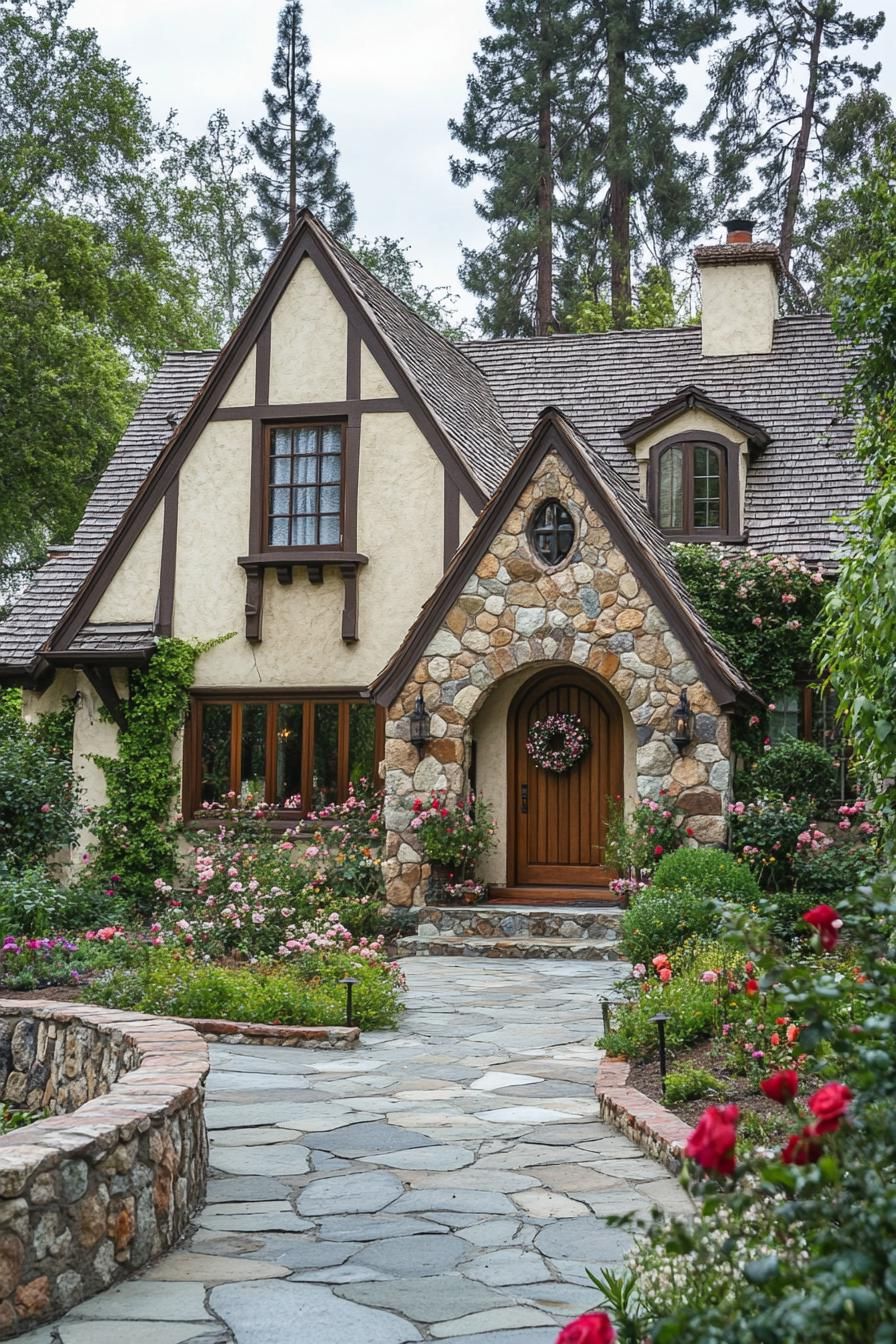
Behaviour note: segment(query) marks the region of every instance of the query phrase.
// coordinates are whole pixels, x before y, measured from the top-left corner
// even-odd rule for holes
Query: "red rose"
[[[820,904],[803,915],[803,920],[812,926],[817,930],[823,951],[832,951],[837,943],[842,922],[836,910],[828,904]]]
[[[744,964],[745,973],[748,975],[752,975],[755,969],[754,962],[747,960]]]
[[[687,837],[692,838],[695,833],[692,827],[687,827],[685,833]]]
[[[781,1154],[782,1161],[788,1164],[799,1165],[806,1165],[817,1161],[821,1155],[823,1148],[816,1135],[814,1127],[805,1126],[799,1134],[790,1135]]]
[[[662,845],[657,844],[654,849],[654,855],[658,857],[663,854],[664,850]]]
[[[790,1069],[785,1069],[760,1082],[760,1087],[763,1093],[772,1100],[784,1105],[794,1100],[798,1089],[798,1074],[796,1070]]]
[[[841,1083],[832,1082],[825,1085],[808,1099],[808,1107],[816,1117],[815,1133],[821,1134],[835,1131],[854,1095],[849,1087]]]
[[[421,800],[419,798],[414,800],[413,807],[413,811],[416,813],[421,810],[423,805]]]
[[[605,1312],[584,1314],[565,1327],[557,1337],[556,1344],[612,1344],[616,1339],[616,1333],[610,1320]]]
[[[686,1145],[685,1153],[706,1170],[723,1175],[733,1174],[736,1165],[735,1150],[739,1109],[734,1103],[724,1106],[710,1106],[702,1114]]]
[[[751,979],[746,980],[744,987],[746,993],[751,996],[756,995],[759,991],[759,984],[757,980],[751,978]]]

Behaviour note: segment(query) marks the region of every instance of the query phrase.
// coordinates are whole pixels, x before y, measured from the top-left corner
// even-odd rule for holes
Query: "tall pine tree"
[[[842,0],[743,0],[744,17],[750,27],[721,50],[711,68],[711,98],[701,123],[701,130],[712,133],[716,146],[716,186],[721,205],[741,208],[745,194],[752,192],[746,208],[779,236],[782,262],[790,271],[799,218],[822,164],[826,132],[840,100],[851,91],[870,89],[880,69],[859,61],[850,49],[871,42],[883,26],[884,13],[861,18],[843,7]],[[759,188],[751,191],[755,174]]]
[[[686,95],[675,69],[725,29],[729,0],[490,0],[486,9],[497,32],[485,38],[475,58],[463,119],[450,127],[470,157],[451,161],[454,182],[467,186],[480,174],[488,183],[476,210],[490,224],[490,243],[483,251],[465,250],[461,279],[480,299],[478,316],[485,331],[494,335],[542,333],[558,325],[556,313],[603,302],[608,290],[614,326],[631,322],[633,267],[665,266],[701,231],[707,214],[702,185],[706,162],[680,145],[685,132],[675,117]]]
[[[269,246],[278,247],[302,206],[312,209],[338,238],[348,238],[355,224],[355,206],[350,187],[338,177],[338,153],[333,140],[333,126],[318,109],[320,86],[310,75],[310,46],[302,27],[302,6],[299,0],[290,0],[280,12],[277,29],[277,43],[271,74],[271,88],[264,92],[265,117],[249,126],[248,138],[262,164],[253,179],[258,201],[258,219]]]

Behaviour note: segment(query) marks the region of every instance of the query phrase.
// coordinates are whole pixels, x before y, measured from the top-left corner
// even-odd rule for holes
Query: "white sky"
[[[474,191],[452,185],[447,158],[459,149],[450,138],[446,121],[462,113],[466,82],[480,38],[488,28],[484,0],[304,0],[305,26],[311,45],[313,75],[322,84],[321,109],[334,125],[342,172],[354,191],[361,234],[404,236],[423,265],[421,277],[433,285],[448,284],[458,291],[459,241],[481,246],[486,230],[474,211]],[[158,118],[175,107],[183,133],[199,135],[210,113],[221,105],[235,124],[253,120],[261,113],[261,94],[268,81],[280,0],[77,0],[70,15],[74,25],[96,27],[104,53],[124,60],[143,84]],[[883,62],[881,85],[896,99],[896,0],[853,0],[852,9],[861,16],[892,8],[891,21],[865,60]],[[691,92],[687,112],[695,115],[703,100],[705,82],[700,68],[692,67],[683,76]]]

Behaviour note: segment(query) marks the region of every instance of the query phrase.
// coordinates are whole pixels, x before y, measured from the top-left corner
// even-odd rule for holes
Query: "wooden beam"
[[[123,709],[123,702],[115,686],[111,671],[108,667],[85,665],[82,669],[85,675],[100,697],[104,707],[118,727],[122,732],[126,727],[126,720]]]

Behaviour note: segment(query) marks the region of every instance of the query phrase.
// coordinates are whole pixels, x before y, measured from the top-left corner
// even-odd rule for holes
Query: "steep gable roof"
[[[700,388],[692,385],[683,388],[666,402],[619,430],[620,437],[627,446],[633,446],[642,438],[690,410],[695,409],[712,416],[746,438],[751,448],[758,450],[766,447],[771,439],[768,433],[759,425],[710,397]]]
[[[513,444],[484,375],[468,357],[422,321],[356,261],[308,211],[303,211],[229,341],[220,353],[202,352],[202,356],[171,356],[150,389],[121,446],[136,436],[147,448],[142,472],[126,474],[126,488],[112,498],[102,481],[89,505],[82,526],[93,540],[92,548],[77,544],[71,556],[49,562],[18,601],[8,621],[0,629],[0,663],[10,672],[32,666],[45,645],[69,648],[153,508],[159,502],[262,330],[298,266],[307,255],[313,260],[386,373],[402,392],[419,427],[450,470],[470,503],[478,509],[513,457]],[[177,392],[179,422],[173,434],[142,439],[144,406],[154,410],[176,387],[175,370],[182,375]],[[117,481],[119,452],[106,473]]]
[[[373,696],[381,703],[389,705],[407,681],[420,657],[489,547],[535,469],[548,452],[555,451],[564,459],[613,539],[664,614],[721,707],[726,708],[739,701],[759,699],[725,653],[694,606],[681,581],[667,543],[639,497],[607,462],[595,453],[559,408],[550,406],[541,411],[531,436],[464,542],[398,651],[371,686]]]

